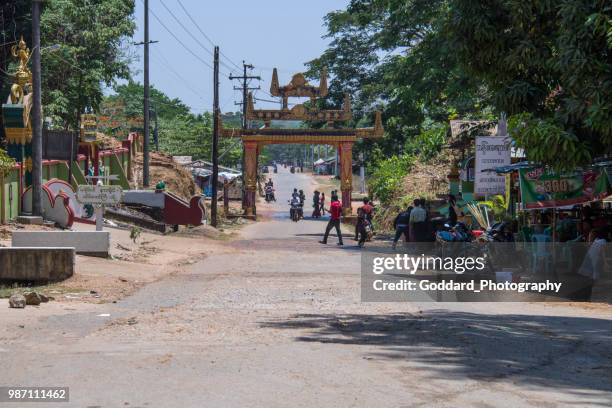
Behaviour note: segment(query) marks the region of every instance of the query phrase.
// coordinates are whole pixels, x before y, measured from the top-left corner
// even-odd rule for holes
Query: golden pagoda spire
[[[345,93],[344,98],[343,107],[343,111],[346,113],[350,113],[351,111],[351,102],[350,95],[347,93]]]
[[[273,72],[272,79],[270,89],[270,94],[273,96],[280,96],[279,91],[279,85],[277,69],[275,68],[274,67]]]
[[[319,96],[322,97],[326,97],[328,93],[327,78],[327,70],[324,66],[321,70],[321,75],[319,87]]]

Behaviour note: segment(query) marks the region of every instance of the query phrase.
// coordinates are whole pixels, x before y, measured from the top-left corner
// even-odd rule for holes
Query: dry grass
[[[165,182],[167,191],[171,192],[187,200],[193,196],[200,193],[199,189],[194,182],[192,174],[187,170],[173,161],[171,156],[156,152],[152,152],[150,156],[150,181],[153,186],[162,180]],[[134,175],[134,182],[138,188],[142,185],[142,157],[136,157],[133,163]]]
[[[389,231],[393,229],[393,222],[398,213],[411,205],[413,200],[417,198],[423,198],[429,201],[434,200],[443,195],[448,193],[449,189],[448,176],[452,169],[452,163],[458,159],[451,150],[445,150],[436,158],[427,162],[417,161],[404,180],[401,189],[396,192],[395,197],[390,205],[377,209],[376,220],[377,228],[382,231]]]

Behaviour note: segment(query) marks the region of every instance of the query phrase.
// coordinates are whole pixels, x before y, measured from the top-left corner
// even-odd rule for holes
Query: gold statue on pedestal
[[[13,76],[13,83],[10,90],[10,94],[7,103],[2,105],[2,115],[6,139],[9,143],[22,144],[30,143],[32,136],[31,121],[30,116],[32,105],[32,95],[31,91],[32,75],[28,65],[31,53],[22,36],[17,45],[11,46],[11,54],[18,60],[19,64],[17,69]]]
[[[18,44],[12,46],[11,51],[12,56],[19,60],[19,67],[14,75],[15,81],[11,88],[11,92],[10,96],[12,104],[23,103],[23,99],[26,92],[26,88],[30,86],[32,82],[32,73],[28,67],[28,63],[31,55],[31,51],[27,46],[22,36]]]

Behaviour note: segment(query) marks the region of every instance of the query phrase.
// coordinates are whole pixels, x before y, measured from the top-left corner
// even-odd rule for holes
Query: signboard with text
[[[511,164],[511,152],[510,139],[502,136],[476,136],[476,143],[475,165],[474,186],[474,194],[482,196],[504,194],[506,186],[505,176],[498,175],[494,172],[483,171]]]
[[[120,186],[112,185],[79,185],[77,192],[77,199],[81,204],[104,205],[115,205],[120,203],[122,198],[122,189]]]
[[[609,194],[609,182],[605,169],[592,170],[580,173],[559,174],[551,170],[538,168],[536,169],[520,169],[519,174],[521,198],[525,209],[550,208],[573,205],[603,199]]]

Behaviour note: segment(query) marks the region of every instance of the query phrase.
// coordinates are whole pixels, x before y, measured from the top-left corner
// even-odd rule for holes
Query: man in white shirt
[[[409,229],[412,236],[412,241],[417,242],[421,242],[426,241],[426,234],[427,226],[426,222],[427,214],[426,210],[423,207],[423,201],[419,199],[414,199],[414,207],[410,214],[409,222],[410,226]]]

